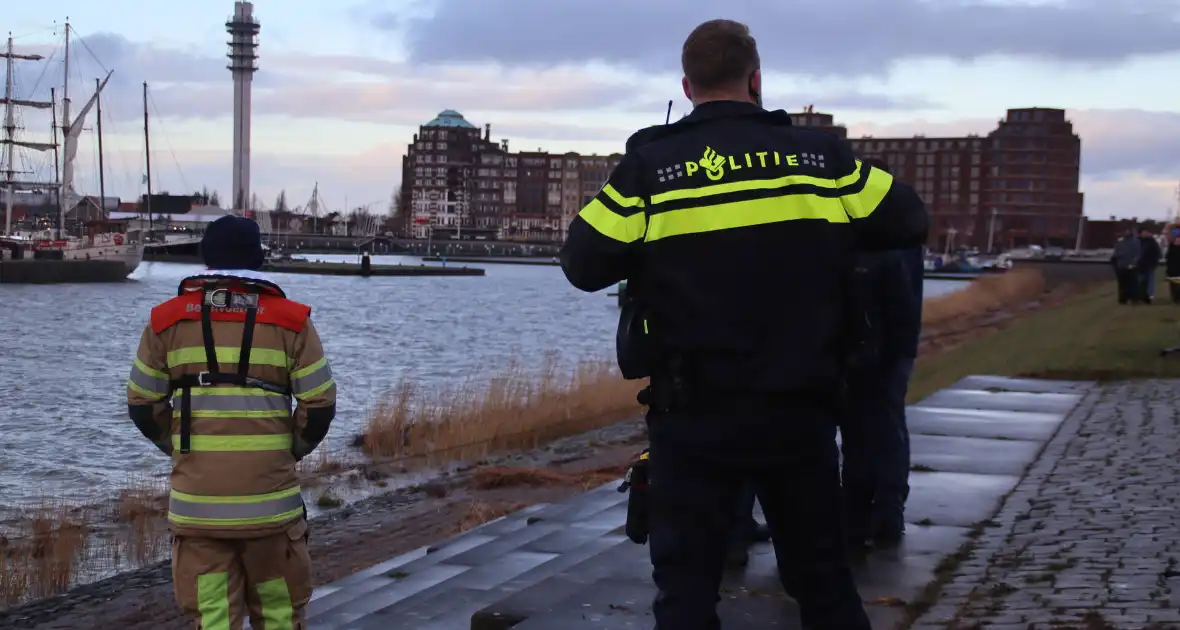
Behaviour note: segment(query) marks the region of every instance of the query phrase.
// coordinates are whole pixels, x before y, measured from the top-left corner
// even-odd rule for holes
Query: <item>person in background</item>
[[[1134,228],[1128,228],[1120,239],[1115,244],[1110,261],[1114,269],[1118,286],[1118,304],[1134,303],[1137,294],[1136,287],[1137,274],[1136,270],[1140,260],[1142,246],[1139,238],[1135,236]]]
[[[849,371],[848,392],[849,415],[841,429],[844,445],[844,482],[847,510],[849,547],[854,553],[866,550],[868,546],[886,547],[898,544],[904,533],[904,509],[909,492],[910,447],[905,405],[909,382],[917,354],[921,327],[924,271],[922,245],[900,250],[860,253],[854,276],[854,289],[863,316],[858,321],[860,345]],[[889,173],[888,165],[880,159],[868,158],[863,163]]]
[[[1165,275],[1169,282],[1169,290],[1171,301],[1175,304],[1180,304],[1180,227],[1171,224],[1164,231],[1168,245],[1165,256]]]
[[[1155,275],[1162,258],[1162,252],[1158,240],[1149,230],[1143,229],[1140,233],[1139,240],[1141,245],[1139,262],[1137,268],[1137,294],[1140,300],[1147,304],[1151,304],[1154,298],[1155,290]]]

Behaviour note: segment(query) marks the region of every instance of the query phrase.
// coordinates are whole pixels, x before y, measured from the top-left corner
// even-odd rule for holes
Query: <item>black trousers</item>
[[[1138,300],[1138,273],[1133,269],[1116,269],[1116,277],[1118,289],[1118,303],[1124,304]]]
[[[654,579],[659,592],[653,607],[657,630],[720,630],[716,608],[730,534],[737,518],[733,508],[747,483],[752,483],[770,528],[783,587],[799,604],[802,623],[812,630],[871,630],[850,570],[844,546],[837,448],[835,441],[837,410],[820,405],[786,404],[733,404],[722,411],[650,412],[648,416],[649,438],[650,549]]]

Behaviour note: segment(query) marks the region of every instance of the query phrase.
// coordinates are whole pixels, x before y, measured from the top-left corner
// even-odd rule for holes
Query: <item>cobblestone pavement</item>
[[[1053,628],[1166,630],[1180,628],[1180,392],[1180,381],[1144,381],[1096,388],[1067,419],[1040,458],[1005,503],[996,518],[984,524],[974,549],[959,562],[936,604],[910,627],[916,630],[952,629],[1033,630]]]

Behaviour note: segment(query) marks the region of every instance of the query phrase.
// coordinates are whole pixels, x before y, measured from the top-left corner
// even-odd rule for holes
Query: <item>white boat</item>
[[[0,240],[0,257],[7,259],[50,258],[68,260],[112,260],[124,263],[125,277],[135,271],[141,262],[143,251],[140,243],[122,230],[117,230],[119,223],[104,220],[87,222],[78,226],[79,235],[69,234],[65,229],[65,215],[86,200],[74,190],[74,166],[79,136],[83,130],[85,119],[91,108],[98,105],[101,118],[100,95],[113,71],[100,81],[96,79],[96,90],[71,121],[69,90],[70,28],[68,22],[65,26],[65,47],[63,80],[60,105],[60,120],[55,119],[54,135],[51,142],[36,142],[17,137],[16,108],[48,109],[57,113],[56,89],[51,90],[51,101],[36,101],[17,97],[13,80],[16,60],[37,61],[44,59],[41,55],[16,53],[12,37],[8,38],[6,50],[0,54],[6,61],[6,79],[4,97],[4,136],[0,141],[4,148],[0,169],[4,176],[0,183],[4,196],[5,218]],[[13,206],[18,195],[18,191],[30,191],[29,199],[39,194],[46,199],[55,201],[58,209],[57,228],[28,231],[14,231],[12,223]],[[59,130],[63,133],[60,179],[53,182],[18,180],[20,162],[14,153],[17,147],[38,152],[53,152],[55,164],[58,160],[58,145],[55,134]],[[100,193],[98,207],[106,218],[105,196]],[[102,179],[101,156],[101,120],[98,125],[100,161],[100,183]]]

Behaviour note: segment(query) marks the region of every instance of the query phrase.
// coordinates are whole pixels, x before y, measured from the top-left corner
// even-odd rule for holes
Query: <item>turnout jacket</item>
[[[567,280],[582,291],[595,292],[627,278],[629,291],[644,302],[651,334],[665,355],[678,355],[694,387],[737,393],[796,394],[834,391],[840,386],[852,314],[849,283],[856,252],[911,248],[925,243],[929,221],[924,205],[913,189],[856,159],[848,143],[827,132],[794,127],[783,110],[769,112],[753,104],[726,101],[703,104],[677,123],[643,129],[628,140],[626,153],[601,190],[572,221],[560,259]]]
[[[141,433],[172,458],[168,520],[177,535],[235,538],[261,537],[282,531],[306,515],[294,464],[321,443],[335,414],[336,386],[318,334],[310,319],[310,307],[288,300],[277,285],[251,278],[224,276],[199,276],[183,280],[176,297],[152,309],[150,322],[143,331],[127,386],[128,413]],[[251,301],[256,307],[252,323],[246,316]],[[209,362],[209,351],[216,353],[214,363]]]

